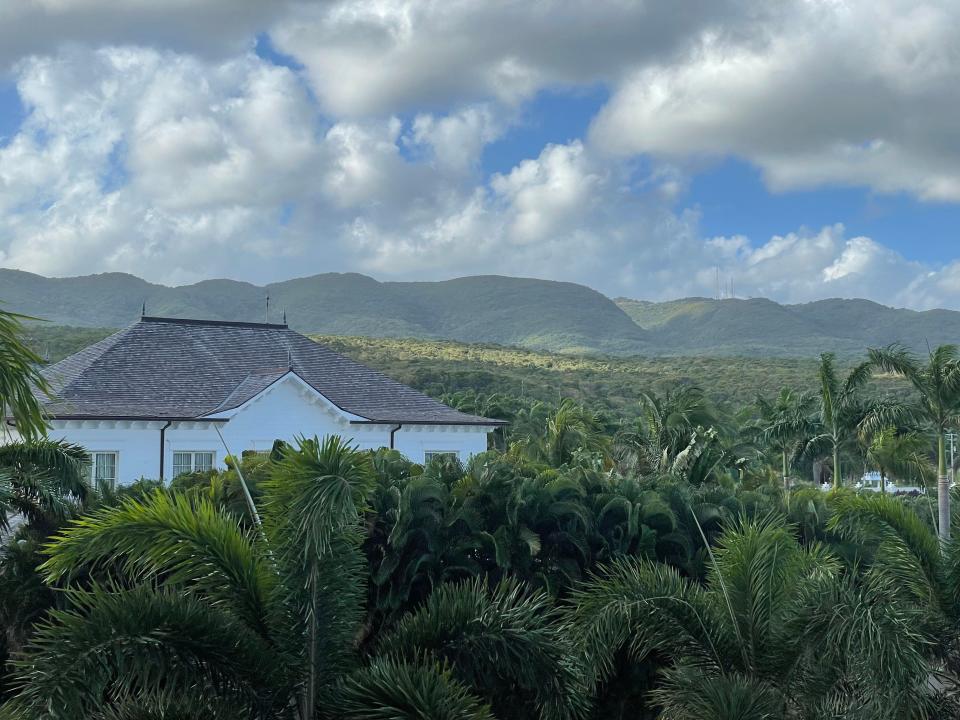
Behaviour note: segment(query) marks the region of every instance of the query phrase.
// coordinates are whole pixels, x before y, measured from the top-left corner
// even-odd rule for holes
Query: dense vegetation
[[[817,360],[781,358],[636,357],[628,358],[571,356],[495,345],[466,344],[447,341],[374,338],[350,336],[314,336],[318,340],[343,353],[435,397],[464,391],[488,395],[498,394],[533,401],[556,403],[560,397],[569,397],[610,415],[611,420],[637,415],[642,392],[662,392],[674,386],[687,384],[703,387],[712,401],[733,412],[759,395],[772,395],[782,387],[811,390],[817,384]],[[108,335],[111,330],[36,324],[27,326],[31,345],[52,363]],[[903,396],[908,384],[893,377],[879,375],[871,392]],[[852,360],[843,360],[842,367],[852,367]]]
[[[619,298],[615,301],[637,324],[649,333],[650,348],[646,353],[684,356],[763,357],[813,357],[826,350],[844,357],[859,356],[867,346],[879,347],[898,341],[919,352],[940,344],[954,342],[960,335],[960,312],[945,310],[917,311],[887,307],[862,299],[831,299],[796,305],[782,305],[764,298],[715,300],[704,298],[689,298],[663,302],[650,302]]]
[[[446,388],[444,400],[463,409],[511,420],[467,466],[443,456],[422,467],[389,450],[359,451],[339,437],[277,441],[271,454],[229,459],[227,469],[180,476],[168,488],[147,480],[120,490],[90,487],[83,449],[37,438],[0,447],[0,520],[13,524],[0,554],[0,621],[4,625],[0,718],[192,719],[249,717],[263,720],[364,719],[721,720],[935,718],[960,717],[960,523],[951,517],[942,438],[960,422],[960,353],[946,345],[919,359],[898,346],[874,350],[857,365],[844,365],[827,353],[816,363],[806,389],[781,388],[730,411],[693,383],[666,384],[637,394],[633,412],[619,417],[573,398]],[[3,385],[16,391],[34,370],[36,358],[22,342],[16,319],[8,318]],[[895,496],[853,488],[864,469],[877,469],[887,481],[928,487],[930,492]],[[897,374],[908,391],[877,392],[876,373]],[[32,418],[36,400],[20,393],[14,416]],[[516,352],[433,344],[434,352]]]

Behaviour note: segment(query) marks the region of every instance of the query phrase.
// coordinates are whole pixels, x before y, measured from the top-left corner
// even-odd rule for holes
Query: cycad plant
[[[652,656],[667,661],[650,701],[660,707],[663,720],[762,720],[787,717],[838,717],[879,718],[923,716],[934,705],[927,685],[929,637],[902,624],[914,620],[910,606],[888,601],[879,590],[860,588],[842,575],[840,564],[822,546],[799,546],[789,529],[779,519],[771,518],[732,525],[719,539],[704,586],[684,578],[667,566],[633,558],[619,558],[573,594],[569,621],[599,691],[614,683],[619,659],[625,654],[637,664]]]
[[[54,538],[43,572],[64,587],[70,605],[39,625],[29,648],[17,663],[19,693],[0,710],[0,718],[242,717],[263,720],[313,720],[317,718],[489,718],[492,697],[470,683],[473,676],[487,681],[508,669],[494,653],[470,653],[485,642],[505,649],[531,635],[522,664],[531,677],[558,676],[567,657],[543,597],[531,598],[514,589],[455,586],[419,612],[415,646],[384,641],[383,652],[364,661],[357,650],[363,615],[365,562],[360,549],[366,499],[375,481],[369,455],[334,437],[303,440],[284,450],[269,479],[263,483],[260,504],[262,525],[244,523],[202,494],[158,491],[142,500],[131,499],[78,520]],[[545,719],[581,717],[578,707],[546,702],[539,687],[513,685],[516,701]],[[451,652],[458,641],[457,657],[472,658],[471,675],[458,674]]]

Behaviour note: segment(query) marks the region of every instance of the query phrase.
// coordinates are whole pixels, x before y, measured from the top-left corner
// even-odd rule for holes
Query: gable
[[[291,439],[301,435],[322,437],[333,434],[349,437],[353,435],[350,423],[351,416],[335,406],[293,374],[289,373],[241,405],[231,410],[211,416],[230,420],[225,427],[230,436],[253,439],[272,440],[279,437]]]
[[[422,393],[288,329],[285,325],[149,318],[145,319],[105,340],[42,371],[55,389],[55,399],[44,404],[49,415],[64,419],[108,418],[115,419],[193,419],[233,410],[280,380],[292,368],[303,382],[340,411],[359,419],[383,424],[399,422],[462,425],[499,425],[503,422],[461,413]]]
[[[261,382],[249,383],[245,380],[238,388],[250,387],[249,397],[237,397],[234,393],[223,403],[224,407],[204,416],[209,419],[228,419],[232,421],[239,416],[248,415],[272,415],[285,412],[295,412],[299,408],[309,408],[318,410],[337,422],[348,425],[351,421],[366,421],[364,417],[348,412],[340,408],[293,371],[288,370],[274,375],[266,375]],[[234,397],[234,404],[230,406],[230,397]]]

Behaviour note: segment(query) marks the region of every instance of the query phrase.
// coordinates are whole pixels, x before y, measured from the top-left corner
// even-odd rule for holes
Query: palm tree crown
[[[900,345],[893,345],[886,348],[869,350],[870,363],[879,368],[900,375],[909,382],[917,394],[916,401],[909,405],[889,405],[886,413],[877,418],[876,423],[892,424],[906,417],[929,428],[937,439],[939,524],[941,539],[948,540],[950,532],[950,498],[946,467],[945,435],[947,430],[960,424],[960,353],[956,345],[942,345],[929,352],[926,364],[922,364],[910,351]]]

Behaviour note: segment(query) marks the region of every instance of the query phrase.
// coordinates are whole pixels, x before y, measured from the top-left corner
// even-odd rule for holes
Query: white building
[[[226,453],[238,456],[244,451],[269,452],[275,440],[337,434],[363,448],[394,448],[413,461],[424,462],[437,454],[453,454],[464,460],[487,449],[487,435],[504,421],[463,414],[291,330],[285,325],[142,317],[140,321],[44,370],[55,396],[45,405],[52,424],[51,436],[82,445],[90,451],[97,481],[126,484],[140,478],[169,479],[183,472],[223,466]]]

